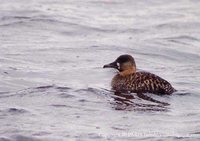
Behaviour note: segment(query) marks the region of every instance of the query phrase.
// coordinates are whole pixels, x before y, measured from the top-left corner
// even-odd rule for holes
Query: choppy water
[[[130,140],[134,139],[147,140],[196,140],[200,139],[200,70],[200,0],[184,0],[180,1],[168,0],[159,1],[149,0],[81,0],[1,0],[0,9],[0,131],[0,141],[53,141],[76,140]],[[171,96],[161,96],[149,95],[154,99],[165,103],[158,103],[135,94],[123,95],[116,95],[110,91],[110,81],[116,71],[102,68],[103,65],[112,61],[123,53],[134,55],[138,69],[155,73],[171,82],[178,92]]]

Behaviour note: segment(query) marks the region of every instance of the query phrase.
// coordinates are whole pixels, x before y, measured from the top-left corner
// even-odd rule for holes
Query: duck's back
[[[170,83],[158,76],[154,74],[147,72],[136,72],[136,73],[125,76],[120,76],[118,73],[113,79],[111,85],[114,90],[121,91],[129,91],[137,93],[139,92],[146,93],[163,94],[171,94],[176,91],[171,85]]]

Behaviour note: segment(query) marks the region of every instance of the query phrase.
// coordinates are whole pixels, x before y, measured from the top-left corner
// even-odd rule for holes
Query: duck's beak
[[[103,68],[113,68],[117,69],[118,67],[116,62],[112,62],[112,63],[104,65]]]

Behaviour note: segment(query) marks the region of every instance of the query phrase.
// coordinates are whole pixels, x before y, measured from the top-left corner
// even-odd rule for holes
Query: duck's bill
[[[112,62],[112,63],[104,65],[103,68],[116,68],[117,70],[118,67],[116,62]]]

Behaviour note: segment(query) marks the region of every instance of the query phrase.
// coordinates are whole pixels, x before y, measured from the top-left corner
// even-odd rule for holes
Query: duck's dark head
[[[122,75],[124,76],[132,73],[134,73],[136,72],[136,66],[134,58],[130,55],[125,54],[127,55],[122,55],[118,57],[115,61],[109,64],[103,66],[103,68],[114,68],[118,70],[119,70],[121,76]]]

